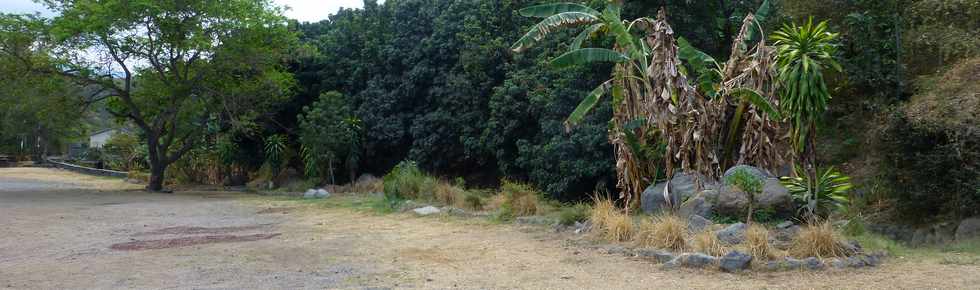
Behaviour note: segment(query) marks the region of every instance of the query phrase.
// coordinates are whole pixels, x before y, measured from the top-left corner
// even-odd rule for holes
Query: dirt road
[[[574,241],[582,238],[555,234],[540,229],[445,217],[421,218],[403,214],[377,215],[339,207],[328,207],[304,201],[276,199],[233,193],[154,194],[137,191],[138,187],[115,180],[87,177],[53,169],[0,169],[0,289],[314,289],[398,289],[403,288],[448,289],[812,289],[836,288],[877,289],[979,289],[980,267],[908,262],[893,258],[880,268],[812,273],[756,273],[739,275],[685,270],[663,270],[657,265],[585,248]]]

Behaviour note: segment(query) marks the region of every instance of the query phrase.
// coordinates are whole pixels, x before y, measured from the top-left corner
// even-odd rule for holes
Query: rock
[[[642,249],[636,251],[636,255],[641,258],[647,259],[648,260],[652,260],[658,263],[665,263],[670,261],[676,258],[676,257],[673,253],[666,251],[654,249]]]
[[[316,198],[317,191],[314,189],[309,189],[304,193],[303,197],[306,198]]]
[[[623,246],[615,245],[606,248],[606,254],[625,255],[632,255],[632,251]]]
[[[326,198],[330,196],[330,193],[324,189],[320,188],[322,189],[317,189],[315,195],[316,198]]]
[[[783,265],[784,264],[779,261],[770,261],[765,264],[765,269],[768,271],[777,271],[782,269]]]
[[[748,254],[737,251],[731,251],[720,259],[720,267],[722,271],[729,272],[736,272],[744,270],[748,268],[750,264],[753,259],[753,256]]]
[[[713,205],[709,202],[707,200],[703,193],[698,193],[686,201],[682,203],[678,210],[678,214],[682,217],[688,217],[696,215],[703,217],[708,217],[712,215],[712,209]]]
[[[442,211],[438,208],[433,206],[427,206],[425,207],[417,208],[413,210],[416,214],[422,216],[426,216],[439,213]]]
[[[688,219],[688,224],[687,228],[689,232],[696,233],[702,231],[708,227],[713,224],[713,222],[699,215],[691,215]]]
[[[859,257],[855,256],[851,256],[851,257],[846,258],[845,263],[846,263],[848,267],[856,268],[860,268],[866,266],[866,264],[864,260]]]
[[[591,230],[592,226],[592,225],[591,221],[580,222],[576,221],[574,225],[575,230],[574,231],[575,234],[580,234],[585,233]]]
[[[641,207],[644,213],[649,214],[656,214],[668,208],[668,202],[664,195],[664,192],[667,187],[667,182],[661,182],[647,187],[641,194]],[[674,205],[679,200],[674,197],[670,197],[673,199],[671,201]]]
[[[861,246],[858,241],[852,240],[848,241],[841,242],[841,246],[847,255],[854,255],[863,252],[863,250]]]
[[[864,257],[865,261],[864,259],[866,265],[871,267],[875,267],[881,264],[881,256],[872,254],[873,255],[865,255]]]
[[[794,225],[795,224],[791,221],[785,221],[776,225],[777,228],[780,229],[786,229]]]
[[[645,189],[641,196],[641,205],[644,213],[650,214],[654,214],[666,209],[670,206],[678,207],[685,201],[689,200],[699,191],[697,183],[698,176],[694,174],[690,174],[681,172],[676,174],[669,182],[663,182],[652,185]],[[717,185],[707,182],[702,178],[703,188],[715,188]],[[669,184],[668,195],[669,199],[664,197],[664,190]],[[707,208],[710,209],[710,204]]]
[[[672,260],[664,264],[664,268],[673,268],[679,266],[690,268],[705,268],[714,265],[718,264],[718,258],[708,255],[701,253],[685,253],[676,257]]]
[[[809,270],[819,270],[824,268],[825,266],[822,261],[815,257],[809,257],[805,259],[804,258],[803,263],[804,267]]]
[[[735,223],[717,232],[716,235],[718,239],[727,244],[732,245],[740,244],[745,238],[744,234],[746,229],[747,229],[747,225],[743,223]]]
[[[980,217],[973,217],[964,220],[960,222],[955,232],[955,240],[964,240],[976,237],[980,237]]]
[[[796,270],[800,269],[803,267],[804,261],[802,260],[797,259],[789,257],[786,257],[783,261],[782,265],[787,269]]]
[[[750,174],[755,176],[761,179],[772,177],[763,170],[753,166],[745,165],[737,165],[732,167],[725,171],[723,175],[723,180],[727,179],[728,177],[732,175],[737,171],[741,169],[746,171]]]
[[[787,242],[791,242],[795,237],[801,229],[801,227],[797,225],[793,225],[789,227],[784,229],[777,229],[773,232],[775,232],[775,239],[779,241]]]
[[[916,229],[913,233],[910,242],[913,245],[940,244],[946,243],[953,240],[958,227],[956,223],[948,222],[940,222]]]
[[[840,269],[845,268],[849,265],[848,264],[846,261],[836,258],[832,259],[831,259],[828,264],[832,267],[836,269]]]
[[[777,178],[767,178],[764,184],[762,193],[756,197],[756,207],[763,209],[769,208],[780,214],[792,214],[795,209],[791,194],[789,192],[788,188],[784,187]]]

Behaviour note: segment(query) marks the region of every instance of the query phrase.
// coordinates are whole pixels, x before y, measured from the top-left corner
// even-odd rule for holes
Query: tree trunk
[[[146,188],[148,191],[157,192],[163,191],[163,185],[164,177],[166,166],[157,162],[151,162],[150,167],[150,173],[149,182]]]

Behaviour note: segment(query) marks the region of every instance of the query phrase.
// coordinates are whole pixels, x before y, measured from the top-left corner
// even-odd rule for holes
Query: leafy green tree
[[[777,65],[779,69],[779,79],[782,85],[780,101],[781,109],[790,121],[791,129],[791,142],[795,151],[806,168],[811,179],[816,180],[815,166],[816,156],[815,147],[817,126],[827,108],[831,97],[823,75],[825,69],[842,70],[834,58],[837,34],[828,31],[826,21],[816,24],[810,19],[804,25],[788,24],[772,35],[777,51]]]
[[[148,147],[150,178],[147,190],[162,191],[165,169],[192,149],[203,134],[208,120],[220,116],[226,117],[234,125],[248,129],[253,119],[286,96],[293,81],[280,65],[294,42],[296,36],[289,31],[280,10],[267,0],[187,1],[118,0],[106,1],[81,0],[50,0],[43,2],[58,15],[45,28],[56,43],[57,59],[53,65],[32,64],[32,71],[67,78],[84,86],[98,89],[108,100],[111,113],[134,123],[142,132]]]
[[[304,114],[299,117],[299,139],[302,144],[302,152],[306,176],[316,178],[322,181],[329,177],[330,183],[336,183],[334,173],[337,164],[346,159],[350,171],[356,168],[356,162],[359,150],[360,129],[359,120],[352,116],[346,97],[337,92],[322,93],[318,101],[304,109]],[[354,177],[351,173],[352,182]]]

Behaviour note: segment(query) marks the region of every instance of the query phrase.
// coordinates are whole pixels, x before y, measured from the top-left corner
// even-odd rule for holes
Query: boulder
[[[819,270],[824,268],[825,266],[823,262],[819,259],[815,257],[809,257],[805,259],[803,259],[803,264],[806,269],[811,270]]]
[[[309,189],[304,193],[303,197],[306,198],[316,198],[317,191],[314,189]]]
[[[699,192],[697,180],[701,179],[703,184],[702,188],[709,189],[719,187],[711,182],[706,182],[703,178],[699,178],[698,175],[681,172],[676,174],[669,182],[663,182],[654,184],[645,189],[641,196],[642,208],[645,214],[654,214],[660,212],[668,207],[668,200],[670,205],[678,206],[684,202],[690,199]],[[669,200],[664,197],[664,191],[666,187],[668,191]],[[710,203],[708,207],[710,210]]]
[[[955,240],[964,240],[977,237],[980,237],[980,217],[972,217],[964,220],[960,222],[956,230],[955,235]]]
[[[734,245],[739,244],[744,241],[745,237],[745,232],[747,228],[747,225],[743,223],[736,223],[730,225],[716,233],[717,238],[724,243],[730,245]]]
[[[720,267],[722,271],[729,272],[736,272],[744,270],[748,268],[750,264],[753,259],[752,255],[744,253],[737,251],[731,251],[720,259]]]
[[[718,258],[708,255],[701,253],[685,253],[676,257],[672,260],[664,264],[664,267],[669,268],[680,266],[690,268],[706,268],[710,266],[716,265],[718,262]]]
[[[671,261],[677,257],[672,253],[667,251],[655,249],[642,249],[636,251],[637,256],[641,258],[654,261],[658,263],[665,263]]]
[[[783,261],[782,264],[786,269],[797,270],[802,268],[804,263],[804,261],[803,260],[795,259],[790,257],[786,257]]]
[[[689,216],[688,220],[688,224],[687,228],[689,232],[696,233],[702,231],[708,227],[713,224],[713,222],[697,214]]]
[[[763,187],[763,191],[755,196],[755,209],[771,209],[778,214],[783,215],[793,214],[794,206],[792,198],[787,188],[780,184],[778,179],[772,178],[766,179]],[[736,188],[731,186],[725,185],[720,188],[718,193],[717,202],[715,209],[720,213],[732,215],[739,215],[743,214],[747,211],[749,199],[747,194]]]
[[[699,193],[697,194],[681,204],[680,208],[678,210],[678,214],[682,217],[688,217],[696,215],[703,217],[708,217],[712,215],[712,209],[713,205],[705,198],[703,193]]]
[[[791,221],[784,221],[780,223],[775,226],[779,229],[785,229],[789,228],[795,224]]]
[[[724,172],[723,176],[723,180],[726,179],[737,171],[741,169],[746,171],[750,174],[762,179],[773,177],[760,168],[748,165],[737,165],[730,168]]]
[[[315,195],[316,198],[326,198],[330,196],[330,193],[324,189],[320,188],[322,189],[317,189]]]
[[[542,216],[522,216],[516,218],[516,223],[520,224],[537,225],[551,225],[559,223],[556,219]]]
[[[417,215],[422,216],[426,216],[439,213],[442,211],[438,208],[433,206],[427,206],[425,207],[417,208],[413,210]]]
[[[834,258],[830,260],[828,264],[832,267],[836,269],[840,269],[848,267],[848,263],[844,260],[838,259],[839,258]]]

